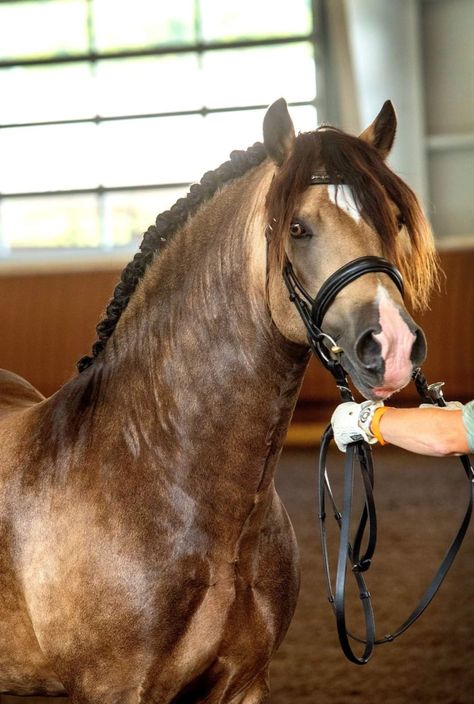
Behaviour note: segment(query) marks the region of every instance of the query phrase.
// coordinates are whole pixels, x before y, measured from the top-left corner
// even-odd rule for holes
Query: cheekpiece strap
[[[315,299],[311,296],[298,279],[290,261],[287,258],[283,271],[283,276],[290,295],[290,299],[295,305],[306,328],[310,345],[313,351],[323,364],[333,374],[343,401],[353,400],[352,395],[349,390],[346,373],[339,361],[339,357],[333,358],[324,342],[331,341],[333,353],[337,346],[329,335],[322,330],[321,326],[324,316],[337,294],[347,285],[364,274],[378,272],[388,274],[403,296],[403,279],[397,268],[385,259],[373,255],[352,260],[332,274],[324,283]]]

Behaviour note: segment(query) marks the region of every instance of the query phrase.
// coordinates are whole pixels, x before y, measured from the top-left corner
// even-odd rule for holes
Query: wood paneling
[[[95,337],[95,327],[118,279],[118,271],[75,272],[46,274],[20,274],[0,277],[0,367],[7,368],[25,377],[46,395],[53,393],[75,372],[75,363],[83,354],[87,354]],[[474,337],[474,250],[443,252],[442,261],[446,276],[446,283],[442,294],[434,297],[431,310],[418,319],[427,334],[429,353],[424,369],[429,381],[446,380],[446,396],[463,400],[474,397],[474,370],[473,359]],[[320,406],[326,418],[328,409],[339,401],[331,376],[316,361],[312,361],[303,386],[298,411],[299,417],[318,417],[316,406]],[[407,403],[416,401],[414,389],[410,388],[397,397],[397,401]]]
[[[0,367],[9,369],[25,377],[45,395],[52,394],[75,373],[75,363],[83,355],[89,353],[91,344],[95,338],[95,327],[118,279],[118,272],[87,272],[5,276],[0,278]]]

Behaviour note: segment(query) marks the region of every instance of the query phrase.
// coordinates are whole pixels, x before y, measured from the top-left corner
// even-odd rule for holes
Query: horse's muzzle
[[[401,331],[397,337],[389,337],[381,331],[380,326],[368,329],[361,333],[356,341],[354,348],[354,356],[351,373],[355,381],[359,380],[366,391],[376,398],[385,398],[398,391],[409,383],[414,369],[420,366],[426,357],[426,341],[423,331],[411,321],[411,326],[406,322],[406,329]]]

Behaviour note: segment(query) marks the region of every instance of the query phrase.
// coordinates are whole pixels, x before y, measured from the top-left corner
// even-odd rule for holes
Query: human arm
[[[470,451],[462,410],[446,410],[435,406],[431,408],[410,408],[406,409],[394,408],[388,408],[381,417],[379,423],[380,432],[385,442],[396,445],[412,452],[426,455],[439,456],[468,453]]]
[[[347,443],[358,437],[373,443],[379,440],[384,444],[391,443],[411,451],[427,455],[440,456],[465,453],[474,451],[474,400],[463,408],[445,409],[433,406],[420,408],[400,409],[386,407],[379,403],[365,402],[361,404],[351,403],[339,404],[332,418],[335,439],[339,449],[344,450]]]

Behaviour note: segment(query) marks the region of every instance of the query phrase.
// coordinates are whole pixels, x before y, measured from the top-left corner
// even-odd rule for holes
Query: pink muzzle
[[[386,397],[404,387],[410,380],[413,367],[411,357],[412,350],[416,337],[402,317],[398,308],[382,286],[379,292],[379,323],[381,327],[381,332],[373,335],[374,339],[380,344],[382,357],[385,365],[385,372],[382,385],[373,389],[377,396]]]

